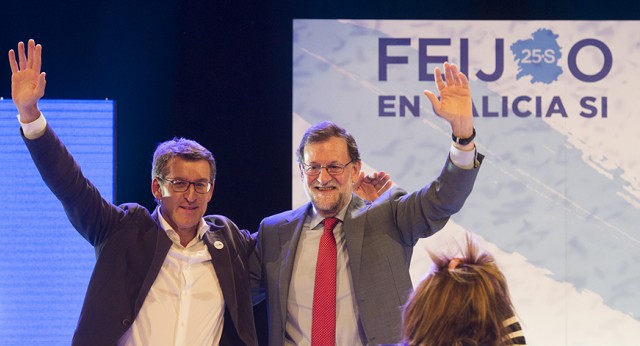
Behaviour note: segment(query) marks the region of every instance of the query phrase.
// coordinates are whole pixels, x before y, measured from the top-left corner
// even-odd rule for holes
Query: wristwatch
[[[466,145],[473,141],[476,135],[476,131],[474,127],[473,130],[473,132],[471,136],[467,138],[463,138],[457,137],[452,133],[452,140],[457,143],[461,145]]]

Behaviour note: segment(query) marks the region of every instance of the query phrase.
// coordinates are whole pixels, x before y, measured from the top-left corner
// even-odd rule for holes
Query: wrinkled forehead
[[[314,162],[317,163],[332,163],[330,162],[344,163],[350,161],[346,140],[338,137],[330,137],[332,138],[319,142],[309,143],[304,147],[303,154],[303,158],[306,163]]]
[[[211,170],[209,162],[201,159],[195,160],[189,160],[176,155],[168,161],[165,171],[167,175],[170,175],[175,177],[188,178],[200,180],[209,180],[211,174]]]

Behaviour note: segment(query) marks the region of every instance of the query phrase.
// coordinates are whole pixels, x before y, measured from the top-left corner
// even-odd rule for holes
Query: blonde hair
[[[411,346],[454,346],[487,345],[496,346],[513,345],[512,341],[508,336],[509,330],[504,327],[503,322],[514,316],[514,309],[511,302],[505,277],[497,266],[493,257],[487,252],[480,251],[468,234],[462,258],[430,254],[434,264],[432,271],[418,286],[405,305],[403,315],[403,328],[404,342]]]

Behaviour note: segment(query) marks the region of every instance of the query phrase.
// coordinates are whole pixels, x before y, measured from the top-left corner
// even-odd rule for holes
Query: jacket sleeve
[[[80,167],[66,147],[48,124],[42,137],[32,140],[22,137],[44,182],[62,204],[69,220],[77,231],[94,246],[98,246],[108,237],[111,230],[115,229],[114,224],[122,219],[126,213],[103,198],[97,188],[84,176]]]
[[[470,169],[463,169],[455,166],[448,157],[447,161],[440,174],[436,179],[418,191],[408,194],[400,189],[393,189],[387,192],[387,198],[378,200],[389,203],[398,229],[402,233],[401,235],[407,245],[414,245],[421,238],[430,236],[444,227],[452,215],[460,211],[473,188],[479,169],[479,162],[476,168]],[[480,161],[483,156],[479,155]]]

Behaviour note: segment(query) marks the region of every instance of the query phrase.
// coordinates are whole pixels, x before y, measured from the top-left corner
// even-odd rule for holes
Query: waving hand
[[[25,53],[25,47],[23,42],[18,42],[18,59],[16,62],[16,53],[12,50],[9,51],[9,61],[12,73],[12,99],[18,110],[21,122],[28,123],[38,118],[40,114],[37,104],[38,100],[43,97],[46,83],[45,77],[45,73],[41,71],[41,59],[42,47],[40,44],[36,45],[34,40],[28,40],[28,54]]]
[[[429,99],[438,115],[450,123],[454,136],[461,138],[467,138],[471,136],[473,132],[472,98],[467,77],[461,72],[459,72],[455,64],[444,63],[444,81],[440,68],[436,67],[434,72],[436,85],[440,95],[440,99],[431,91],[425,89],[424,93]]]

